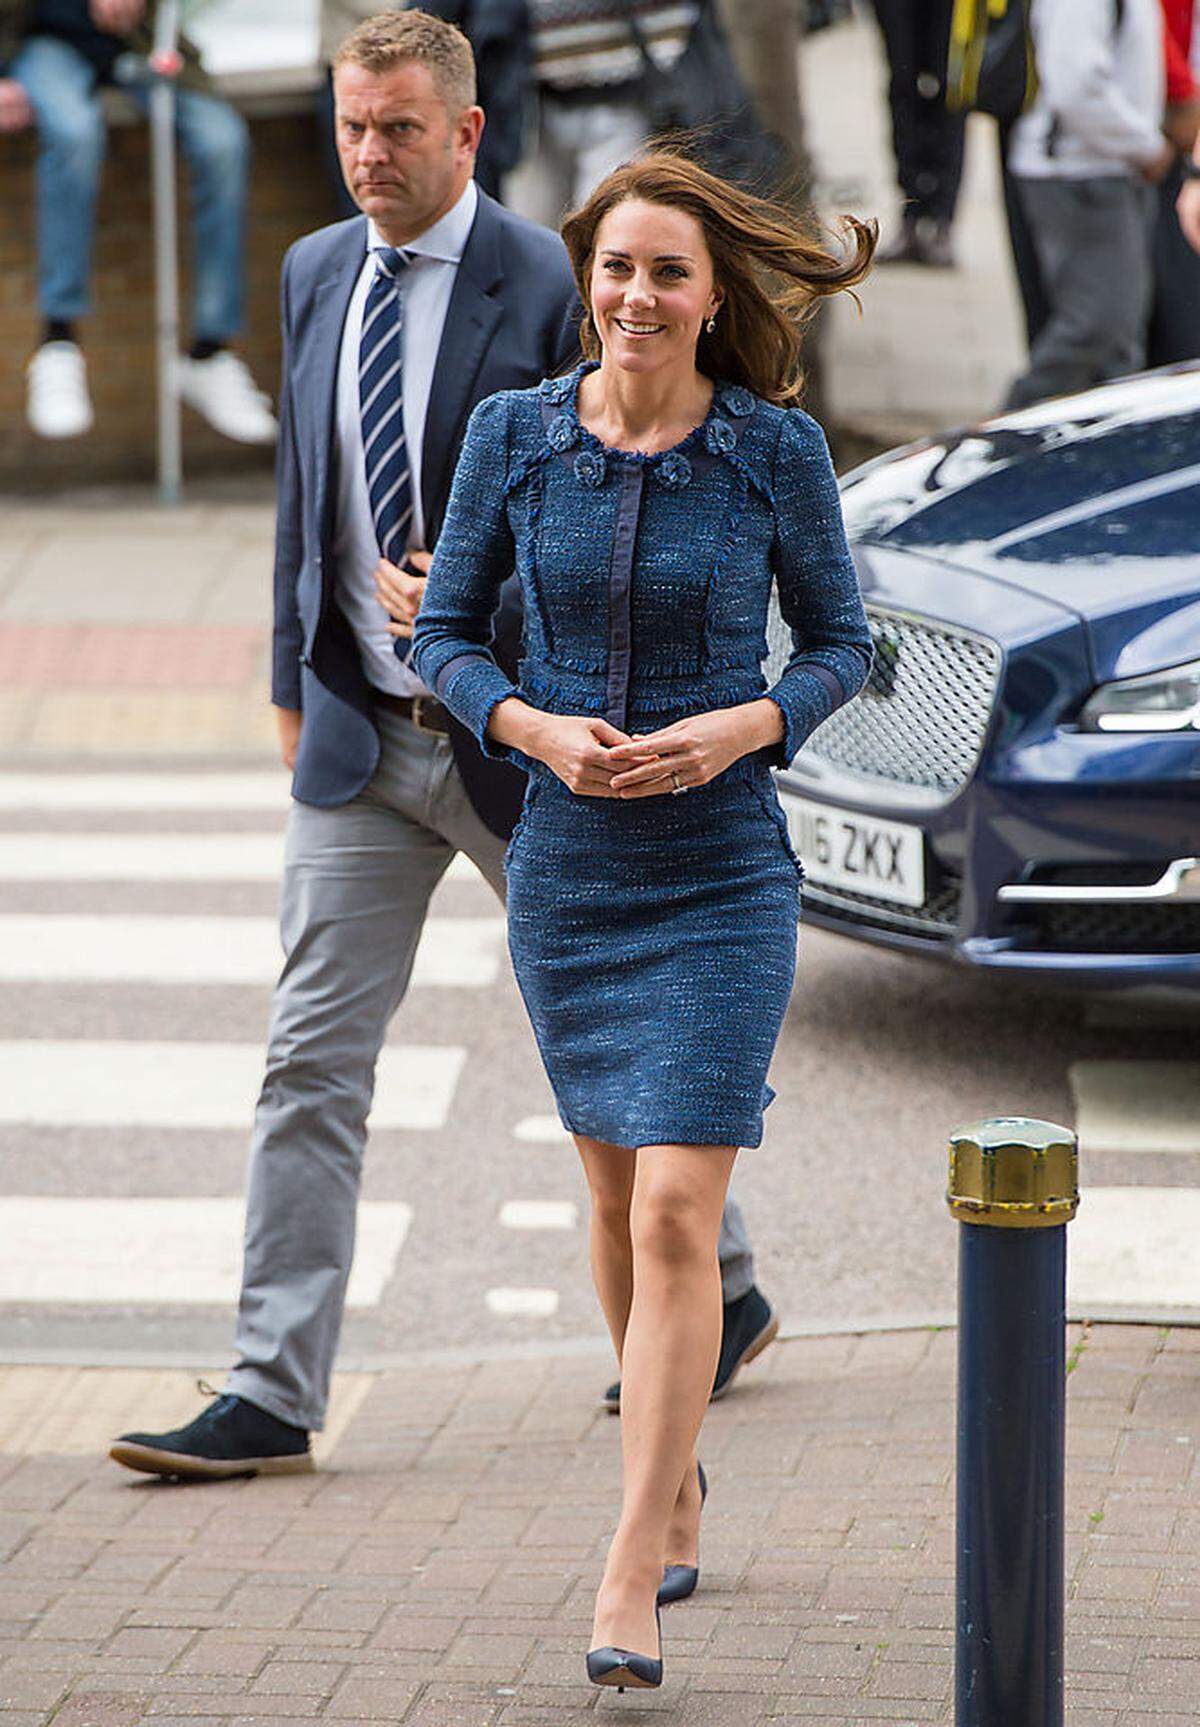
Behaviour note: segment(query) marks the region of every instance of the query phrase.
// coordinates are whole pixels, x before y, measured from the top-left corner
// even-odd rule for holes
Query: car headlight
[[[1200,729],[1200,660],[1155,673],[1109,683],[1100,687],[1081,710],[1080,723],[1084,730],[1107,732],[1176,732]]]

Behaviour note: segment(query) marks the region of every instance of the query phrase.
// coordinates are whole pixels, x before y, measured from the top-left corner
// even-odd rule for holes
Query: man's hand
[[[89,9],[92,22],[98,30],[117,36],[127,36],[143,21],[146,10],[146,0],[90,0]]]
[[[1168,106],[1164,123],[1164,130],[1177,153],[1190,156],[1200,136],[1200,99],[1193,98],[1187,101],[1173,103]]]
[[[34,123],[34,111],[28,95],[24,88],[17,80],[10,78],[0,78],[0,134],[20,132]]]
[[[378,600],[393,621],[385,627],[392,637],[410,638],[422,603],[432,556],[426,551],[414,550],[406,553],[405,563],[419,573],[414,574],[410,569],[396,565],[381,557],[374,574]]]
[[[277,707],[275,710],[282,762],[286,769],[290,771],[294,770],[301,733],[303,716],[302,711]]]
[[[661,795],[685,788],[689,790],[710,782],[745,755],[779,741],[783,734],[783,716],[777,705],[764,697],[752,702],[689,717],[652,734],[634,737],[626,744],[615,745],[609,754],[612,796],[627,798]]]
[[[1177,159],[1177,150],[1170,141],[1164,139],[1157,156],[1139,165],[1139,172],[1142,179],[1150,185],[1159,185],[1169,172]]]
[[[1176,206],[1179,222],[1184,235],[1194,250],[1200,253],[1200,180],[1187,180],[1179,193]]]

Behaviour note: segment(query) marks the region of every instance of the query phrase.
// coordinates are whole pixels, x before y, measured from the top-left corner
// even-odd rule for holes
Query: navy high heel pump
[[[661,1619],[656,1605],[656,1622],[658,1629],[660,1655],[657,1659],[622,1649],[606,1646],[588,1652],[586,1658],[587,1675],[592,1684],[599,1686],[614,1687],[621,1693],[628,1688],[660,1688],[663,1678]]]
[[[658,1589],[657,1598],[659,1605],[667,1605],[687,1599],[696,1591],[699,1579],[699,1565],[668,1564],[664,1568],[663,1580]],[[703,1466],[697,1462],[702,1508],[707,1496],[708,1486]]]

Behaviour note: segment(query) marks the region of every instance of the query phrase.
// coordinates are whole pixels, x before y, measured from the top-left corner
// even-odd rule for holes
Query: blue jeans
[[[37,168],[37,225],[40,309],[46,318],[73,321],[90,309],[89,289],[97,194],[105,147],[105,126],[93,68],[73,46],[54,37],[36,36],[25,40],[10,73],[25,89],[36,114],[40,147]],[[204,93],[181,88],[176,94],[177,134],[190,176],[194,275],[193,335],[196,339],[224,343],[243,326],[245,295],[244,236],[249,157],[249,134],[243,118],[226,103]],[[144,112],[148,106],[148,91],[138,86],[129,92]],[[147,229],[144,252],[148,262],[153,244]]]

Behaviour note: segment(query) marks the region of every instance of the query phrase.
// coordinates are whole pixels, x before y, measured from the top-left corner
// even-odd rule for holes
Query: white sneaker
[[[195,409],[222,435],[240,443],[263,445],[276,441],[278,426],[267,395],[257,389],[247,365],[229,350],[222,350],[208,358],[197,360],[181,355],[178,361],[179,392],[182,400]]]
[[[94,418],[83,352],[75,342],[54,339],[40,346],[27,365],[27,421],[34,433],[45,439],[64,439],[82,436],[92,429]]]

